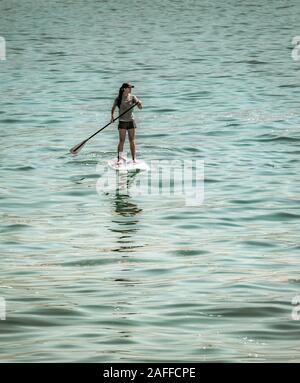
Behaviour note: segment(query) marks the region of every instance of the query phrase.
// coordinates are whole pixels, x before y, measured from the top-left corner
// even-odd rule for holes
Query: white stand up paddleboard
[[[136,160],[135,164],[132,160],[123,159],[121,164],[117,164],[118,159],[116,158],[111,160],[107,162],[110,167],[115,170],[128,171],[147,171],[150,169],[148,165],[145,161],[141,160]]]

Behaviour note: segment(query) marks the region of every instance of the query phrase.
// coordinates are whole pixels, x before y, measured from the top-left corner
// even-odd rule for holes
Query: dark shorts
[[[127,129],[127,130],[129,129],[136,128],[136,126],[135,121],[131,121],[127,122],[123,121],[119,121],[118,129]]]

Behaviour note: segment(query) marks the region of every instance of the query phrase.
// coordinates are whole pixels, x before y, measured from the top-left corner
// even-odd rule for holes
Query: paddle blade
[[[74,155],[78,154],[78,152],[82,149],[86,142],[86,141],[87,140],[83,141],[80,143],[76,145],[72,148],[70,149],[70,153]]]

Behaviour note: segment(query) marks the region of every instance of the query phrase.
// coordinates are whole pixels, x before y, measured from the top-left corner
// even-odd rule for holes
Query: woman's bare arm
[[[111,121],[115,120],[114,119],[114,112],[116,108],[116,107],[114,104],[111,111]]]

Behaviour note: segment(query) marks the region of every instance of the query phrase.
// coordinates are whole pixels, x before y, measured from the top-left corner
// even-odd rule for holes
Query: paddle
[[[135,103],[135,104],[131,106],[131,107],[121,114],[116,118],[112,121],[103,127],[93,134],[88,138],[80,143],[76,145],[72,148],[70,149],[70,153],[74,155],[76,155],[83,147],[86,143],[88,141],[93,137],[104,129],[112,123],[114,122],[138,104],[138,102]]]

